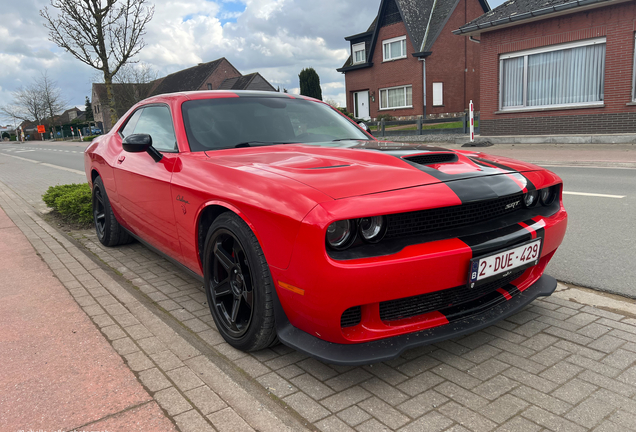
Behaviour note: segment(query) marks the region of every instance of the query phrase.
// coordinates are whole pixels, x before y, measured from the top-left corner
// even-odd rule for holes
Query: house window
[[[211,83],[207,83],[207,88],[208,90],[212,90],[212,85]]]
[[[443,106],[443,83],[439,82],[434,82],[433,85],[433,106]]]
[[[353,64],[364,63],[366,60],[366,58],[365,43],[360,43],[352,46],[353,58]]]
[[[380,109],[410,108],[412,108],[412,86],[402,86],[398,87],[379,89],[380,99]]]
[[[388,61],[407,57],[406,49],[406,36],[399,37],[383,41],[383,61]]]
[[[551,47],[544,47],[500,56],[500,109],[504,110],[549,107],[589,105],[598,104],[604,100],[605,42],[605,37]]]

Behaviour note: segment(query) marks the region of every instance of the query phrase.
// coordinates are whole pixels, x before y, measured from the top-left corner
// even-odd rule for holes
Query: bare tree
[[[46,21],[44,25],[49,31],[49,38],[84,63],[102,72],[106,88],[112,126],[118,120],[112,86],[113,78],[125,64],[129,62],[145,45],[143,38],[146,26],[153,16],[154,7],[148,5],[146,0],[51,0],[52,8],[57,9],[59,14],[54,17],[46,6],[40,13]]]
[[[63,113],[68,103],[63,97],[60,89],[57,85],[57,82],[48,77],[48,71],[45,70],[42,75],[36,82],[36,86],[38,89],[45,107],[45,111],[48,118],[49,125],[54,127],[56,118],[59,114]]]
[[[22,87],[12,92],[12,103],[6,106],[1,107],[0,111],[6,115],[20,120],[32,122],[40,125],[46,116],[46,104],[37,83],[33,83],[25,87]]]
[[[153,69],[151,65],[144,63],[140,63],[135,65],[131,64],[127,64],[122,67],[114,78],[114,82],[118,84],[123,84],[120,88],[119,94],[123,100],[118,102],[124,104],[125,107],[129,107],[148,97],[152,88],[154,81],[158,79],[158,73]]]

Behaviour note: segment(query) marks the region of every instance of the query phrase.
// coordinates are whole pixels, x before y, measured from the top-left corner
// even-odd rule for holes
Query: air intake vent
[[[428,153],[426,154],[421,154],[405,157],[403,159],[422,165],[426,165],[442,163],[448,163],[457,161],[457,155],[454,153]]]
[[[341,319],[341,327],[345,328],[346,327],[352,327],[359,324],[361,321],[361,306],[356,306],[348,309],[342,314]]]

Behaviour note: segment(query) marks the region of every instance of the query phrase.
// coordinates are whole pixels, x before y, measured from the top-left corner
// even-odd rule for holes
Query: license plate
[[[508,274],[513,270],[520,270],[537,264],[541,253],[541,239],[537,239],[524,244],[492,255],[471,260],[469,278],[469,285],[471,288],[487,279],[497,279],[493,276]]]

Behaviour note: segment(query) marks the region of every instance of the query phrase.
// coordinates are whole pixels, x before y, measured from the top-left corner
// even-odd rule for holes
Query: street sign
[[[38,133],[45,133],[46,131],[46,129],[44,125],[38,125],[37,128]]]

